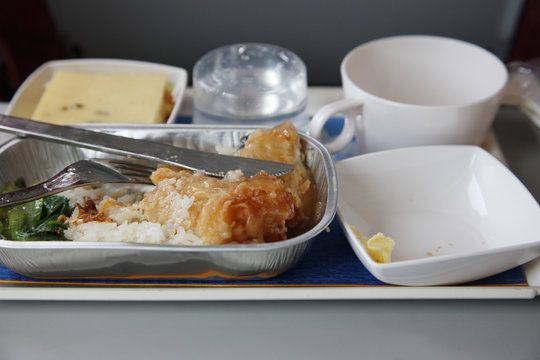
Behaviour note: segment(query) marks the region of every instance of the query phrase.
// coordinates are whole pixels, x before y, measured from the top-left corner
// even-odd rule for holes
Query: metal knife
[[[208,175],[222,177],[230,170],[242,170],[245,176],[250,177],[263,170],[270,175],[281,176],[293,170],[295,166],[277,162],[248,158],[199,151],[146,140],[129,138],[80,128],[63,125],[56,125],[15,117],[0,114],[0,131],[12,133],[22,138],[27,137],[42,139],[59,143],[73,145],[114,154],[167,163],[194,170],[199,170]]]

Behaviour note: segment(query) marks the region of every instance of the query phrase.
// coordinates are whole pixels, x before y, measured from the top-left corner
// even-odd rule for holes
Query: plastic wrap
[[[517,107],[530,118],[537,128],[540,128],[540,57],[529,61],[515,61],[508,64],[509,78],[505,91],[505,95],[503,100],[503,104]]]

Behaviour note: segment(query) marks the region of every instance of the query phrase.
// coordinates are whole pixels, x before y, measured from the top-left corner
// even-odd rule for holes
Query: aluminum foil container
[[[317,189],[320,211],[308,229],[304,233],[280,242],[261,244],[233,244],[213,246],[185,246],[146,244],[123,242],[22,241],[0,240],[0,262],[17,273],[36,278],[119,277],[146,276],[156,278],[171,277],[195,280],[247,280],[266,279],[277,275],[294,266],[306,253],[313,238],[327,227],[335,215],[337,204],[337,183],[335,167],[330,155],[324,146],[309,136],[302,135],[308,164],[313,174]],[[27,183],[43,181],[73,162],[84,158],[105,157],[116,157],[106,153],[33,139],[12,139],[0,146],[0,184],[23,176]],[[254,131],[256,127],[211,127],[187,125],[130,125],[126,126],[104,125],[89,125],[85,128],[136,138],[142,138],[200,150],[215,152],[219,149],[239,149],[248,134]]]

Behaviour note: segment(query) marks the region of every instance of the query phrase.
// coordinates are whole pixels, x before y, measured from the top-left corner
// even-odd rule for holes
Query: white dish
[[[475,146],[452,145],[448,146],[430,146],[399,149],[363,155],[341,161],[336,164],[339,188],[338,201],[338,215],[351,246],[365,267],[378,279],[390,284],[419,286],[457,284],[484,278],[525,263],[540,256],[540,206],[526,188],[504,165],[483,149]],[[383,264],[373,261],[351,230],[351,224],[368,237],[380,232],[392,238],[396,243],[390,263]]]
[[[113,59],[77,59],[75,60],[61,60],[46,62],[33,72],[21,85],[17,90],[9,104],[5,114],[26,118],[30,118],[40,99],[46,84],[51,78],[55,71],[64,70],[93,73],[143,73],[156,72],[165,74],[169,83],[172,84],[172,94],[174,106],[166,123],[174,123],[181,105],[187,83],[188,74],[186,70],[182,68],[173,66],[141,61]]]

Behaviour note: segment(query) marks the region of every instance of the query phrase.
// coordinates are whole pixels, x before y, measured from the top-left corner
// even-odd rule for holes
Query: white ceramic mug
[[[332,152],[337,152],[345,148],[355,136],[363,153],[410,146],[446,144],[467,144],[480,145],[487,135],[499,106],[508,76],[506,67],[496,56],[480,47],[460,40],[434,36],[412,35],[384,38],[366,43],[354,49],[346,55],[341,64],[341,74],[345,98],[326,105],[317,112],[310,123],[309,131],[312,136],[320,139],[325,124],[329,118],[337,114],[344,114],[345,121],[341,133],[325,146]]]

